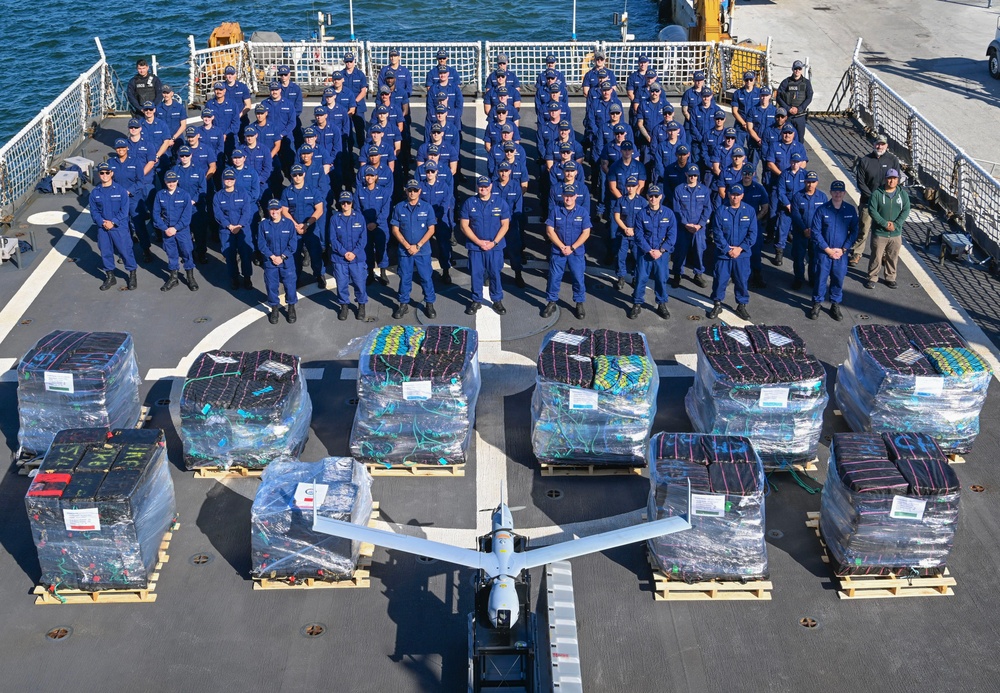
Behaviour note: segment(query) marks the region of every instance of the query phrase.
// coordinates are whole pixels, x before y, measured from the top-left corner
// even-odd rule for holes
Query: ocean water
[[[284,40],[309,39],[317,29],[316,12],[332,12],[335,25],[327,31],[339,40],[350,39],[348,3],[293,1],[281,3],[255,3],[220,0],[206,3],[187,0],[104,0],[84,3],[56,0],[40,3],[0,0],[0,135],[0,143],[5,143],[99,58],[93,37],[100,37],[109,61],[124,83],[134,74],[134,60],[156,54],[161,78],[186,96],[188,36],[193,35],[198,48],[206,47],[211,30],[223,21],[239,21],[247,38],[255,30],[277,31]],[[385,0],[354,0],[355,35],[358,40],[413,42],[422,41],[475,41],[498,40],[547,42],[571,40],[573,0],[498,2],[443,0],[416,0],[392,3]],[[580,41],[619,40],[619,29],[612,24],[612,14],[625,9],[625,1],[577,0],[577,36]],[[631,33],[639,40],[654,40],[659,29],[656,0],[633,0],[628,6]]]

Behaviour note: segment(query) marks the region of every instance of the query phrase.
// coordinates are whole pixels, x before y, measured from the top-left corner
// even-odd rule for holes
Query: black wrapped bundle
[[[744,354],[755,353],[746,331],[741,329],[715,325],[696,329],[696,337],[700,352],[707,355],[712,354]]]
[[[959,348],[965,347],[965,341],[954,329],[949,323],[943,322],[912,325],[908,324],[902,326],[903,333],[913,346],[919,351],[936,347]]]
[[[745,329],[754,351],[761,354],[767,354],[806,355],[806,347],[804,342],[794,329],[787,326],[748,325]]]
[[[852,331],[860,345],[868,350],[890,350],[903,351],[911,346],[907,337],[900,327],[878,324],[856,325]]]
[[[634,332],[623,332],[606,329],[598,329],[593,332],[594,355],[637,356],[643,356],[647,351],[641,334]]]
[[[576,387],[589,388],[593,385],[594,371],[591,357],[567,353],[561,348],[565,345],[549,343],[540,354],[537,364],[537,370],[540,377],[546,380],[557,382]]]
[[[455,326],[447,326],[436,325],[425,327],[425,335],[420,347],[420,353],[425,355],[438,354],[465,354],[467,345],[468,333],[466,329]]]

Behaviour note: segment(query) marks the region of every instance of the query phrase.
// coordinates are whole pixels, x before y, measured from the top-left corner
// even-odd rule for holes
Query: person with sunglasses
[[[122,259],[125,270],[129,273],[127,288],[133,291],[136,287],[136,272],[137,268],[129,228],[129,197],[126,188],[114,180],[114,170],[108,163],[104,162],[97,166],[99,184],[90,194],[89,207],[98,231],[98,246],[100,251],[105,279],[100,287],[100,291],[107,291],[117,283],[115,276],[115,256],[116,252]]]
[[[792,74],[780,83],[777,93],[777,99],[778,105],[786,109],[789,117],[789,122],[795,129],[800,142],[804,141],[806,112],[813,98],[813,90],[810,80],[804,76],[804,65],[803,61],[795,60],[792,66]]]

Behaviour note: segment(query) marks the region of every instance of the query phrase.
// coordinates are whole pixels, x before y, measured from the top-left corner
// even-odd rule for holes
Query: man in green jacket
[[[907,193],[899,184],[899,171],[891,168],[886,172],[884,185],[872,193],[868,208],[872,221],[872,230],[871,253],[868,270],[868,280],[865,285],[865,289],[874,289],[884,266],[884,282],[891,289],[897,288],[896,274],[897,260],[902,244],[902,227],[908,216],[910,209],[910,201]]]

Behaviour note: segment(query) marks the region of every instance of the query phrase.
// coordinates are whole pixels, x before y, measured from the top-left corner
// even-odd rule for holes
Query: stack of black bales
[[[834,435],[828,471],[821,504],[820,528],[837,575],[937,575],[945,567],[953,545],[958,519],[960,485],[943,452],[932,437],[924,433],[839,433]]]
[[[650,474],[651,488],[648,503],[648,516],[653,520],[682,515],[689,516],[692,529],[649,540],[649,550],[657,565],[671,579],[697,582],[714,579],[727,580],[765,579],[768,574],[767,552],[764,537],[765,526],[764,503],[765,482],[762,462],[748,438],[682,433],[660,433],[652,437],[650,444]],[[689,482],[692,496],[690,517],[687,494]]]
[[[379,464],[389,468],[398,465],[458,465],[466,463],[475,419],[475,409],[481,387],[478,353],[478,336],[475,330],[457,326],[392,326],[373,330],[364,341],[359,361],[358,406],[351,434],[351,454],[360,462]]]
[[[181,432],[184,445],[185,464],[188,469],[244,467],[250,469],[262,469],[274,458],[298,455],[308,438],[312,409],[311,402],[301,370],[299,357],[270,350],[253,352],[212,351],[201,354],[188,371],[181,399]]]
[[[49,588],[94,591],[110,589],[146,589],[155,567],[162,539],[175,517],[174,487],[170,477],[163,432],[156,429],[66,429],[57,434],[26,495],[26,506],[42,573],[41,583]]]
[[[251,510],[252,575],[257,578],[302,580],[308,578],[331,581],[351,578],[357,565],[361,543],[313,531],[313,506],[318,501],[317,512],[324,516],[364,526],[368,524],[372,513],[371,477],[366,468],[351,458],[326,458],[317,462],[303,462],[289,458],[272,461],[264,472]]]
[[[825,370],[815,357],[807,353],[804,342],[791,327],[756,325],[740,328],[719,325],[697,329],[697,370],[694,384],[685,397],[685,408],[694,428],[703,433],[749,437],[767,468],[808,462],[816,458],[824,411],[828,400]]]
[[[607,466],[645,466],[649,435],[655,415],[659,376],[645,336],[641,333],[609,330],[570,329],[550,332],[544,339],[538,356],[536,384],[532,399],[532,444],[535,455],[541,463],[556,465],[597,464]]]
[[[55,331],[38,341],[19,363],[18,372],[19,443],[25,451],[40,455],[48,448],[56,433],[64,429],[85,427],[126,428],[134,426],[140,417],[139,376],[132,337],[127,333],[67,331]]]
[[[918,325],[864,325],[853,327],[849,341],[849,356],[839,368],[835,396],[846,421],[856,432],[913,431],[926,433],[934,437],[946,453],[960,453],[969,451],[980,429],[979,417],[992,375],[990,367],[947,322]]]

